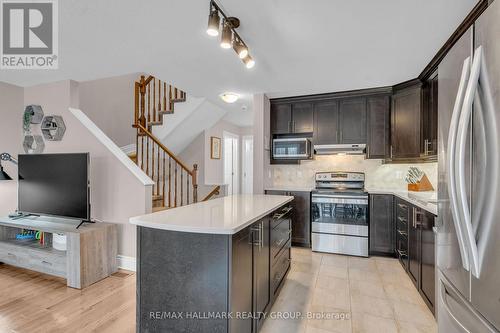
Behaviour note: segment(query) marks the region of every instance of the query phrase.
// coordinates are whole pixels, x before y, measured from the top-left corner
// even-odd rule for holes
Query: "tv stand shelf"
[[[65,278],[69,287],[80,289],[84,288],[108,276],[117,271],[117,229],[115,224],[106,223],[84,224],[77,230],[78,221],[44,217],[30,217],[19,219],[6,218],[0,218],[0,262]],[[23,229],[38,230],[46,233],[46,244],[42,245],[36,240],[16,240],[15,235]],[[63,234],[67,236],[67,251],[62,251],[57,250],[52,247],[52,233]]]

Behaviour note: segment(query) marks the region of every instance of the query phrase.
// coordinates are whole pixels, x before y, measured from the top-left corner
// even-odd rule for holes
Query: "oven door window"
[[[368,225],[367,218],[368,200],[361,199],[363,200],[335,199],[331,198],[329,199],[313,200],[312,207],[312,222],[321,223],[345,224],[352,225]]]

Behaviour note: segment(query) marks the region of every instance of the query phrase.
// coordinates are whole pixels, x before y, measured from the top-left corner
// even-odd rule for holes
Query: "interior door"
[[[349,144],[361,144],[366,143],[366,122],[367,118],[366,109],[366,98],[357,98],[355,99],[348,99],[340,101],[340,143]]]
[[[499,313],[500,305],[500,262],[499,258],[500,250],[500,198],[499,194],[500,184],[500,157],[498,147],[500,136],[500,46],[499,40],[500,32],[500,1],[494,1],[476,22],[475,29],[475,48],[474,63],[479,55],[478,48],[482,48],[482,57],[478,83],[473,106],[473,149],[472,190],[471,213],[474,235],[474,242],[477,246],[479,263],[479,278],[472,273],[471,288],[471,300],[474,307],[479,310],[484,317],[500,331],[500,317]]]
[[[438,230],[437,241],[437,264],[439,268],[454,287],[466,298],[470,298],[470,273],[463,268],[461,252],[453,215],[448,181],[449,173],[448,163],[450,159],[448,145],[451,119],[460,85],[465,60],[471,56],[472,32],[472,27],[460,38],[439,65],[438,72],[439,89],[438,94],[438,174],[438,202],[439,200],[437,226]]]
[[[228,132],[224,132],[224,182],[227,186],[227,194],[230,195],[239,194],[239,181],[240,183],[239,174],[238,152],[239,150],[239,137],[236,135]]]
[[[243,136],[242,141],[242,193],[247,194],[253,194],[253,136]]]

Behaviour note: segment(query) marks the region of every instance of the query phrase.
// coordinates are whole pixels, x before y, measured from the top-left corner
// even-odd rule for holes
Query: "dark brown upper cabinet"
[[[420,81],[406,86],[402,90],[397,90],[393,96],[392,102],[391,137],[391,151],[390,158],[395,159],[419,158],[421,145],[421,117],[422,95],[422,86]]]
[[[422,157],[429,158],[437,156],[437,133],[438,128],[437,124],[438,118],[438,81],[437,72],[424,82],[423,89],[423,106],[422,110],[421,149],[420,153]]]
[[[296,103],[292,104],[292,133],[308,133],[313,132],[313,103],[306,102],[302,103]]]
[[[391,122],[390,117],[390,96],[376,96],[367,98],[367,114],[368,118],[367,141],[366,155],[368,159],[383,159],[389,157],[390,153],[390,126]]]
[[[282,134],[305,133],[309,133],[313,132],[313,104],[308,102],[299,103],[283,103],[271,104],[271,130],[272,134]]]
[[[340,101],[339,106],[339,124],[340,132],[339,143],[352,144],[359,144],[366,143],[366,139],[367,135],[366,130],[366,121],[367,117],[366,112],[366,98],[354,98],[352,99],[345,99]]]
[[[290,133],[291,128],[292,114],[292,104],[271,104],[271,133],[276,134],[285,134]]]
[[[331,144],[337,144],[339,140],[338,122],[339,114],[339,108],[337,99],[332,101],[316,102],[314,108],[314,118],[315,122],[314,133],[313,138],[314,144],[318,145]]]

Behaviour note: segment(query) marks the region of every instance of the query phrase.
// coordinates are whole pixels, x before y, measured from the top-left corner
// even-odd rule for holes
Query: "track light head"
[[[244,59],[243,57],[243,61],[246,66],[246,68],[250,69],[254,67],[255,66],[255,62],[252,57],[248,54]]]
[[[208,35],[213,36],[218,36],[219,32],[220,18],[217,10],[215,10],[211,9],[211,11],[209,15],[207,31],[206,31]]]
[[[225,19],[223,21],[223,26],[222,30],[220,46],[225,49],[227,49],[231,48],[232,44],[232,40],[233,34],[231,26],[229,22]]]
[[[234,43],[233,44],[233,48],[238,55],[240,59],[241,59],[245,58],[248,54],[248,49],[244,43],[239,39],[235,39]]]

